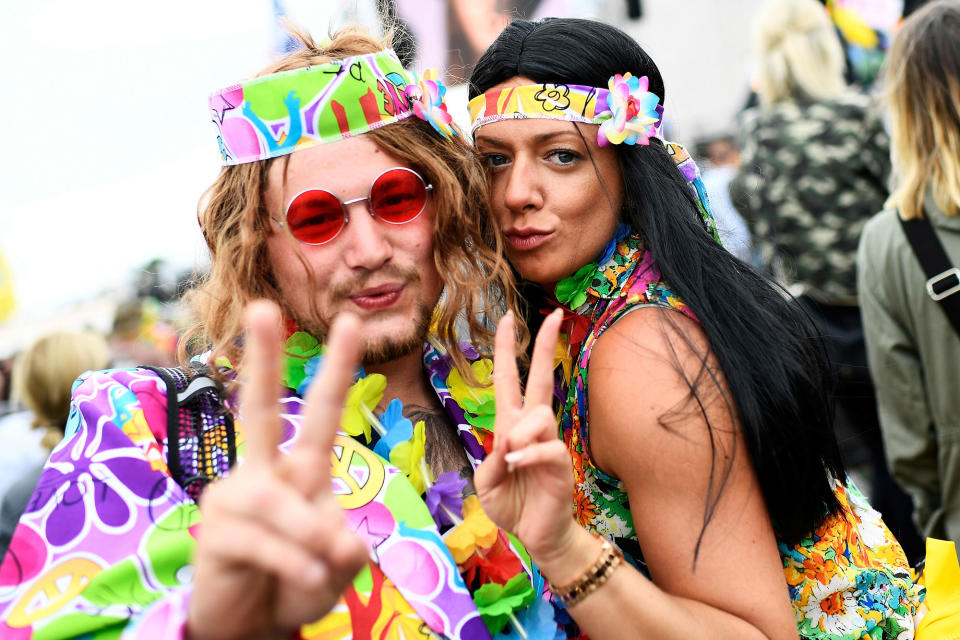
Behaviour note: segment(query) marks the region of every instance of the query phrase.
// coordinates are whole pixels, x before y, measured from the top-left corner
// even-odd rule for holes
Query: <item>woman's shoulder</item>
[[[633,306],[619,316],[600,333],[591,356],[591,365],[599,359],[603,365],[606,359],[624,359],[632,348],[644,352],[645,356],[656,357],[668,354],[682,355],[691,348],[699,353],[708,350],[707,337],[700,324],[682,311],[665,303],[653,302]],[[628,365],[631,358],[626,358]]]
[[[698,323],[680,311],[660,305],[645,305],[625,315],[603,332],[597,340],[590,358],[588,371],[591,419],[602,414],[636,415],[636,408],[643,406],[651,418],[650,426],[659,426],[659,417],[683,405],[690,394],[690,384],[705,372],[719,380],[719,368],[710,350],[707,336]],[[642,420],[632,421],[632,429],[643,428]]]

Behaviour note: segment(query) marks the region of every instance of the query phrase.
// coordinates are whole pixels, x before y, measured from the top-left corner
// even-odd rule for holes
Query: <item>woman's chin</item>
[[[553,293],[557,282],[567,275],[556,269],[528,269],[530,270],[517,269],[522,279],[539,285],[546,291],[551,294]]]

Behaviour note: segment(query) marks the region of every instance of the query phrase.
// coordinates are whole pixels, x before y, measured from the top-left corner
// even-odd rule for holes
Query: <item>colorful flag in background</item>
[[[15,308],[15,300],[12,276],[2,253],[0,253],[0,322],[4,321],[11,316]]]

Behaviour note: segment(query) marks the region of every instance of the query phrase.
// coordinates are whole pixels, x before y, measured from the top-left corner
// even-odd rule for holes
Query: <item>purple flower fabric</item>
[[[457,471],[449,471],[439,475],[435,483],[427,492],[425,500],[428,508],[435,521],[439,524],[456,525],[454,518],[462,518],[463,502],[462,492],[467,483],[466,479],[462,478]]]

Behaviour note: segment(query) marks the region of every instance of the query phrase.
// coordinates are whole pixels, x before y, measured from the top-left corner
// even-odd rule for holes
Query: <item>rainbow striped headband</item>
[[[601,125],[598,131],[598,145],[614,144],[647,145],[650,137],[659,136],[663,111],[659,97],[648,91],[649,83],[647,76],[635,77],[628,72],[622,76],[618,74],[610,78],[607,89],[579,85],[549,84],[526,85],[490,91],[471,100],[469,106],[473,132],[485,125],[507,119],[546,118]]]
[[[356,56],[319,65],[261,76],[226,88],[211,95],[208,102],[218,131],[218,142],[225,167],[282,156],[300,150],[361,134],[415,115],[430,123],[441,136],[449,138],[455,134],[443,99],[446,89],[436,78],[435,70],[426,71],[422,77],[406,72],[393,50],[386,50],[375,53]]]

